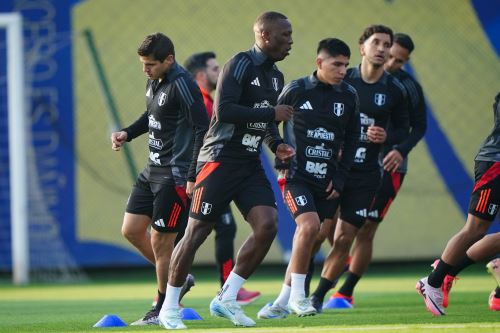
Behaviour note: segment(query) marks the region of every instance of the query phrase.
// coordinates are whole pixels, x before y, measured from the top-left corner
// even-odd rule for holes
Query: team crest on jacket
[[[272,84],[276,92],[277,90],[278,92],[279,87],[278,83],[278,79],[274,77],[272,79]]]
[[[342,103],[334,103],[333,108],[333,113],[338,117],[342,116],[344,112],[344,104]]]
[[[201,212],[203,215],[207,215],[210,214],[212,208],[212,204],[206,202],[202,202],[201,207]]]
[[[380,106],[384,105],[386,100],[386,96],[385,94],[377,93],[374,96],[374,103],[379,106]]]
[[[162,92],[159,97],[158,100],[158,104],[159,106],[163,106],[165,103],[167,96],[167,94],[163,92]]]

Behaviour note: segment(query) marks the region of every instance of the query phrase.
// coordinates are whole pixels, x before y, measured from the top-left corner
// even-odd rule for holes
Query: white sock
[[[232,270],[217,296],[221,301],[235,301],[239,290],[242,286],[246,280],[235,273]]]
[[[293,299],[298,299],[305,298],[305,284],[306,274],[291,273],[291,291],[290,298]]]
[[[291,287],[283,283],[280,293],[277,298],[273,303],[274,305],[278,305],[283,308],[286,308],[287,305],[290,297]]]
[[[163,302],[162,309],[180,308],[179,307],[179,297],[182,289],[182,285],[181,287],[176,287],[172,286],[167,283],[167,285],[164,303]]]

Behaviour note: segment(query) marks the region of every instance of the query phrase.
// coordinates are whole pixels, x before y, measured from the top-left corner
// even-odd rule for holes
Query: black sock
[[[445,277],[452,268],[453,266],[450,265],[446,263],[441,259],[440,259],[436,268],[432,271],[428,277],[428,284],[433,287],[436,288],[440,288],[442,285]]]
[[[163,304],[165,299],[165,293],[161,293],[160,291],[157,291],[158,295],[158,299],[156,304],[155,307],[156,310],[161,310]]]
[[[496,287],[495,292],[495,298],[500,298],[500,287]]]
[[[327,292],[331,289],[332,285],[332,281],[329,280],[325,278],[321,277],[319,282],[318,286],[313,294],[319,299],[322,301],[324,298]]]
[[[359,280],[360,280],[361,276],[355,274],[349,271],[346,279],[344,283],[340,289],[337,291],[341,294],[345,296],[352,297],[353,291],[355,287]]]
[[[305,281],[305,296],[308,297],[310,292],[310,285],[312,278],[314,274],[315,266],[314,260],[314,256],[312,256],[310,260],[308,270]]]
[[[454,276],[454,277],[459,274],[462,270],[471,265],[475,263],[476,262],[466,255],[456,266],[454,266],[449,270],[448,275]]]

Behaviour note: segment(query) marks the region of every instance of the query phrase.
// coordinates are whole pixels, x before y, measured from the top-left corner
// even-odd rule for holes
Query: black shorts
[[[128,200],[126,210],[127,213],[144,215],[150,216],[152,222],[151,227],[160,232],[179,233],[183,232],[187,224],[189,201],[184,187],[149,182],[141,173],[134,185]]]
[[[348,177],[343,190],[339,198],[340,208],[340,218],[344,221],[358,228],[362,227],[368,215],[369,209],[376,193],[381,183],[382,173],[380,170],[376,170],[368,172],[364,171],[364,172],[351,171]],[[335,209],[339,205],[335,205]]]
[[[230,202],[233,200],[245,219],[252,207],[259,206],[268,206],[276,208],[276,202],[273,191],[262,167],[260,160],[255,160],[244,163],[218,162],[207,162],[199,173],[197,177],[194,193],[189,216],[195,219],[210,222],[215,222],[226,210]]]
[[[335,208],[332,204],[332,200],[327,200],[326,198],[329,194],[323,191],[323,192],[313,189],[305,183],[299,180],[287,180],[284,185],[283,195],[283,199],[291,214],[296,218],[300,215],[307,212],[317,212],[317,213],[321,222],[326,218],[331,218],[335,212]]]
[[[380,186],[378,189],[369,211],[368,216],[369,220],[381,223],[387,213],[390,206],[394,200],[402,184],[405,177],[405,173],[395,172],[389,172],[385,171],[382,177],[382,181]]]
[[[500,162],[475,161],[475,185],[471,195],[469,206],[469,214],[488,221],[493,221],[498,212],[500,201]]]

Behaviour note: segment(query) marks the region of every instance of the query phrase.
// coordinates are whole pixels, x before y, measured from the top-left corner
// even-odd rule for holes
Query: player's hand
[[[283,162],[288,162],[294,155],[295,157],[295,149],[287,144],[281,143],[277,148],[275,153],[277,158]]]
[[[367,130],[367,134],[368,138],[371,142],[380,144],[385,142],[387,138],[387,134],[384,128],[377,126],[372,126],[374,125],[370,126],[369,126]]]
[[[291,119],[294,110],[292,106],[286,105],[278,105],[274,107],[275,113],[275,121],[287,121]]]
[[[120,132],[113,132],[111,135],[112,149],[116,151],[119,151],[121,147],[126,141],[128,137],[128,136],[127,132],[123,131],[118,131]]]
[[[325,191],[325,192],[330,193],[327,197],[326,199],[329,200],[335,199],[339,197],[340,194],[335,190],[333,186],[333,182],[331,181],[330,181]]]
[[[404,158],[403,157],[400,153],[400,152],[395,149],[393,149],[384,157],[383,162],[383,166],[385,171],[389,172],[393,172],[397,171],[397,170]]]
[[[190,182],[189,180],[186,184],[186,194],[188,197],[188,198],[192,199],[192,197],[195,185],[195,182]]]

